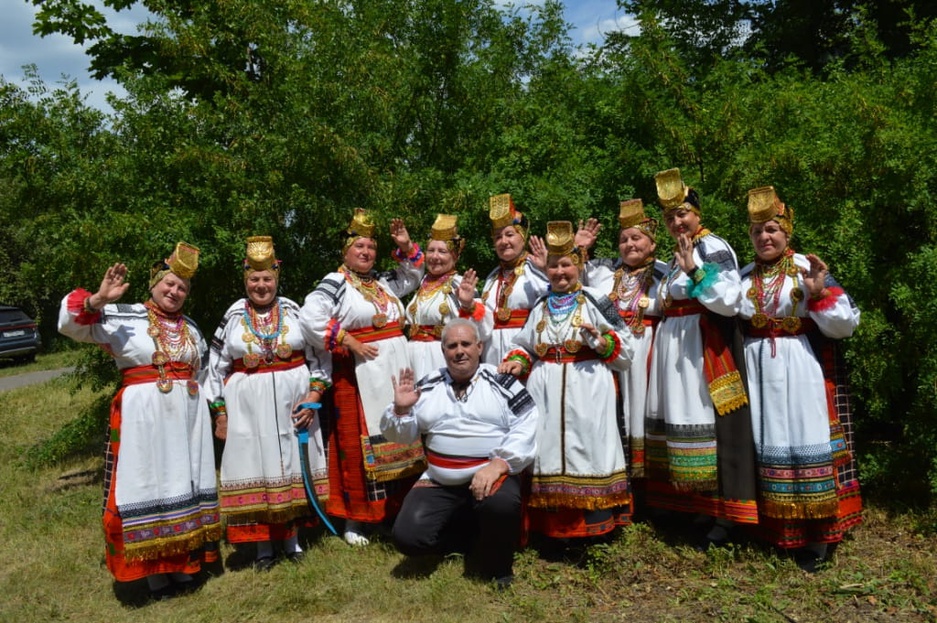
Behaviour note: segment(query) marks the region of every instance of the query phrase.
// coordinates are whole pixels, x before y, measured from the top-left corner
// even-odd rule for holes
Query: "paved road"
[[[18,375],[0,378],[0,391],[10,390],[29,385],[41,383],[55,378],[73,370],[73,367],[66,368],[26,373]]]

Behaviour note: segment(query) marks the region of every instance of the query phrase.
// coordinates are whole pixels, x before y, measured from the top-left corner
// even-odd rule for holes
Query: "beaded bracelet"
[[[310,378],[309,385],[309,391],[315,392],[319,392],[321,396],[321,394],[325,393],[330,386],[331,385],[327,382],[317,378]]]
[[[603,362],[608,363],[618,358],[621,351],[621,343],[618,337],[615,333],[610,332],[603,335],[606,341],[606,347],[602,353],[599,356]]]
[[[226,407],[224,399],[210,403],[209,405],[210,413],[213,419],[216,419],[220,417],[227,417]]]
[[[528,374],[531,366],[531,362],[529,358],[524,355],[520,354],[514,354],[507,357],[506,361],[515,361],[520,363],[522,367],[521,373],[522,377]]]

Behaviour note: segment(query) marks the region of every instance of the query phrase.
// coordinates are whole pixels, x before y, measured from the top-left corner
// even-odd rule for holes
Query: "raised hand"
[[[545,244],[542,238],[537,236],[531,236],[529,241],[530,255],[533,265],[544,272],[546,268],[548,252]]]
[[[467,310],[473,307],[474,299],[477,294],[477,287],[478,277],[474,269],[467,269],[463,275],[456,294],[461,307]]]
[[[392,384],[394,392],[394,410],[396,414],[401,415],[408,413],[418,400],[420,395],[420,391],[416,385],[414,371],[410,368],[402,368],[399,372],[399,377],[391,376]]]
[[[89,303],[93,308],[98,309],[109,303],[115,302],[125,294],[130,284],[126,281],[127,271],[126,265],[122,263],[117,263],[107,269],[97,292],[90,297]]]
[[[574,243],[577,247],[581,247],[585,249],[592,249],[602,228],[601,223],[596,219],[591,217],[585,221],[580,220],[577,231],[574,238]]]
[[[697,268],[693,254],[693,244],[689,235],[685,233],[681,233],[678,238],[678,244],[675,253],[675,257],[679,266],[683,272],[688,274]]]
[[[398,218],[391,219],[390,228],[390,236],[402,253],[409,254],[412,249],[412,242],[407,229],[402,219]]]
[[[813,254],[807,254],[806,258],[810,264],[809,269],[801,269],[805,285],[811,298],[818,298],[822,297],[822,292],[825,286],[826,279],[829,275],[828,266],[817,256]]]

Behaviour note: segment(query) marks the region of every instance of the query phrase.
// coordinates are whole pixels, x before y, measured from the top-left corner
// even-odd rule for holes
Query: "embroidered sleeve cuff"
[[[319,392],[320,394],[324,394],[331,385],[328,381],[314,377],[311,377],[309,383],[309,391]]]
[[[515,361],[520,363],[522,367],[521,376],[528,376],[532,363],[530,356],[524,351],[520,349],[515,349],[508,353],[503,361]]]
[[[821,292],[820,297],[816,298],[811,297],[808,301],[807,307],[810,312],[821,312],[830,309],[835,306],[838,297],[844,294],[844,290],[840,287],[835,287],[824,288]]]
[[[618,335],[612,332],[609,332],[603,335],[606,342],[606,349],[598,355],[602,361],[606,363],[616,360],[620,354],[622,345]]]
[[[470,319],[476,322],[480,322],[484,318],[485,309],[484,305],[480,302],[476,300],[473,304],[473,307],[469,310],[465,310],[460,305],[459,312],[459,317],[465,319]]]
[[[209,406],[210,412],[212,419],[216,419],[219,417],[223,416],[227,417],[226,406],[224,400],[216,400],[218,401],[211,402]]]
[[[326,349],[330,352],[334,352],[342,347],[342,342],[346,334],[337,320],[333,319],[328,322],[326,327],[324,340]]]
[[[101,310],[93,310],[86,304],[91,295],[91,293],[81,288],[78,288],[69,294],[66,301],[67,311],[76,316],[75,323],[82,325],[90,325],[100,322],[101,318]]]
[[[710,263],[705,263],[702,267],[698,268],[690,277],[690,282],[687,288],[687,295],[691,298],[696,298],[705,290],[713,285],[716,281],[718,277],[719,269],[718,265]]]
[[[424,255],[420,247],[417,243],[412,243],[412,248],[410,254],[406,255],[398,248],[393,250],[392,257],[398,262],[408,261],[416,267],[422,266],[424,258]]]

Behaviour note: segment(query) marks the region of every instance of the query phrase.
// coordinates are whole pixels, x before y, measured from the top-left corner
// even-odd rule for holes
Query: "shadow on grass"
[[[412,556],[404,557],[391,571],[391,576],[397,579],[423,579],[427,578],[435,572],[442,563],[445,557],[441,555],[426,555],[422,556]]]
[[[122,582],[114,581],[112,585],[115,597],[122,606],[129,609],[139,609],[160,601],[182,598],[199,592],[210,577],[214,577],[223,573],[223,568],[220,562],[204,564],[201,572],[193,577],[192,581],[182,582],[173,581],[164,589],[155,593],[150,590],[146,579],[130,582]]]

